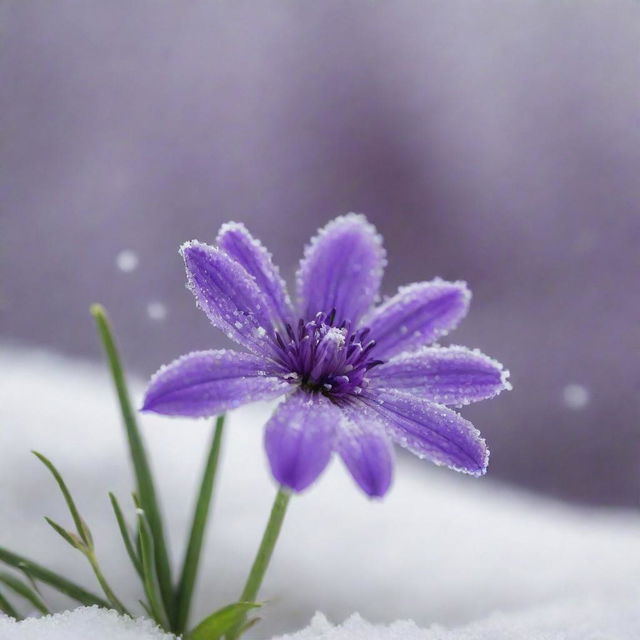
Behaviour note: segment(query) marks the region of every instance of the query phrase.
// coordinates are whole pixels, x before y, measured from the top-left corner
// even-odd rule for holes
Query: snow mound
[[[637,640],[640,636],[640,610],[636,599],[625,604],[587,600],[580,602],[569,602],[507,614],[497,613],[480,621],[454,629],[448,629],[438,626],[422,629],[412,621],[400,621],[387,625],[372,625],[356,614],[341,625],[333,626],[323,614],[316,614],[308,628],[298,632],[279,637],[273,640]]]
[[[5,640],[175,640],[175,636],[163,632],[147,619],[132,619],[120,616],[114,611],[108,611],[94,607],[86,607],[50,616],[39,618],[29,618],[19,623],[5,617],[0,617],[0,639]]]
[[[394,485],[384,501],[367,501],[336,460],[310,491],[293,499],[261,595],[268,603],[261,611],[262,622],[250,636],[264,638],[305,626],[315,611],[323,611],[333,620],[344,620],[356,610],[375,624],[410,618],[424,628],[434,622],[458,626],[500,609],[507,612],[571,598],[622,599],[637,593],[640,570],[640,515],[633,511],[572,506],[502,486],[488,478],[479,480],[458,475],[410,458],[399,457]],[[133,486],[117,406],[106,367],[45,352],[0,345],[0,544],[39,561],[96,591],[94,579],[82,557],[54,535],[42,518],[46,514],[64,525],[70,518],[49,474],[29,452],[33,448],[43,452],[60,468],[93,532],[98,556],[119,598],[135,604],[142,591],[125,553],[106,493],[113,489],[124,505]],[[237,598],[258,545],[275,492],[262,446],[262,428],[272,406],[258,404],[233,412],[229,418],[192,622]],[[156,475],[176,569],[190,520],[193,496],[212,432],[211,422],[142,416],[141,422]],[[67,610],[72,602],[45,591],[51,610]],[[134,379],[132,387],[136,403],[141,399],[142,383]]]
[[[436,624],[424,630],[412,621],[398,621],[387,625],[371,624],[355,613],[341,625],[332,625],[323,614],[316,614],[308,627],[298,632],[277,637],[272,640],[636,640],[640,635],[640,610],[635,599],[624,604],[605,601],[586,600],[569,602],[512,613],[496,613],[480,621],[450,630]],[[112,611],[101,610],[96,607],[86,607],[50,616],[16,622],[0,615],[0,639],[5,640],[137,640],[176,640],[175,636],[163,632],[150,621],[143,619],[131,620]]]

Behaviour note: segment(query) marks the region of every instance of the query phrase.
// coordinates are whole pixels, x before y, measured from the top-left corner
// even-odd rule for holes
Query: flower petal
[[[389,361],[371,370],[370,377],[371,386],[390,388],[417,393],[429,400],[442,404],[463,405],[493,397],[505,389],[510,389],[509,374],[500,363],[477,350],[472,350],[459,346],[431,347],[424,348],[415,353],[404,353],[394,357]]]
[[[429,344],[454,329],[467,312],[471,294],[464,282],[450,282],[436,279],[430,282],[417,283],[400,288],[397,294],[388,300],[374,311],[365,323],[371,330],[370,337],[376,341],[375,356],[385,359],[411,347]]]
[[[287,398],[278,408],[267,424],[265,434],[265,445],[274,478],[282,485],[297,492],[302,491],[315,481],[328,464],[334,447],[336,430],[341,418],[340,410],[321,394],[312,394],[299,390]]]
[[[217,245],[242,266],[255,280],[256,284],[267,300],[273,321],[283,329],[286,323],[293,323],[293,316],[291,304],[284,281],[280,275],[278,269],[273,263],[271,255],[259,240],[255,239],[242,223],[230,222],[222,226],[217,238]]]
[[[336,310],[336,325],[348,320],[355,325],[361,316],[367,312],[377,297],[386,260],[381,237],[364,216],[351,213],[334,219],[321,229],[306,248],[297,276],[298,292],[302,315],[310,320],[319,312],[330,312]]]
[[[266,372],[264,360],[253,355],[227,350],[215,350],[190,353],[161,368],[152,378],[147,389],[142,410],[166,415],[202,417],[215,415],[249,402],[274,398],[286,392],[291,387],[287,382]]]
[[[395,441],[420,457],[427,458],[436,464],[447,466],[455,470],[478,476],[485,473],[488,462],[488,450],[485,442],[473,425],[451,409],[411,395],[391,390],[371,390],[363,400],[385,420],[387,428]]]
[[[212,324],[225,332],[229,338],[255,352],[262,353],[266,349],[267,337],[273,329],[267,301],[252,277],[248,275],[245,269],[223,251],[200,242],[193,241],[184,244],[180,250],[186,266],[189,287],[195,296],[198,306],[205,312]]]
[[[374,413],[364,405],[356,407],[347,408],[338,435],[336,448],[351,475],[364,492],[371,497],[381,497],[385,495],[391,484],[393,473],[393,448],[388,435],[386,434],[384,425]]]

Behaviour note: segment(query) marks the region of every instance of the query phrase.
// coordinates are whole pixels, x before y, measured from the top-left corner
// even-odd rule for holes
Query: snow
[[[354,615],[341,625],[333,626],[322,614],[317,614],[307,628],[299,632],[280,637],[273,640],[636,640],[640,635],[640,612],[637,600],[628,600],[623,604],[588,600],[580,602],[571,601],[510,614],[497,613],[477,622],[453,629],[447,629],[437,625],[422,630],[413,621],[401,621],[386,625],[374,625],[367,622],[358,615]]]
[[[606,631],[592,640],[627,639],[614,625],[632,621],[632,610],[616,610],[622,604],[591,606],[584,602],[622,603],[631,595],[640,595],[637,578],[640,573],[640,515],[630,511],[571,506],[497,484],[489,478],[478,480],[435,468],[423,462],[399,457],[395,484],[383,502],[367,501],[336,460],[314,488],[293,500],[261,595],[268,601],[261,613],[263,620],[250,637],[265,638],[304,627],[316,611],[324,611],[331,621],[346,620],[355,610],[375,624],[413,618],[424,629],[435,621],[448,627],[463,625],[501,609],[514,628],[512,638],[529,624],[539,640],[574,639],[535,628],[536,616],[509,612],[557,603],[569,599],[582,604],[562,607],[549,620],[600,620]],[[141,590],[121,545],[106,493],[113,489],[124,505],[132,487],[116,401],[104,366],[7,344],[0,346],[0,544],[42,562],[95,589],[93,579],[79,554],[66,546],[41,519],[45,514],[64,524],[69,518],[50,477],[29,450],[41,450],[60,468],[94,534],[99,558],[118,595],[129,603],[137,601]],[[262,426],[272,407],[263,403],[233,412],[228,422],[218,484],[194,619],[237,598],[257,545],[275,493],[262,448]],[[210,422],[143,416],[142,421],[167,518],[173,558],[180,559],[196,482],[212,430]],[[482,625],[499,624],[500,617],[462,627],[460,637],[441,631],[422,632],[425,639],[484,640]],[[71,602],[45,590],[47,601],[56,611],[70,607]],[[325,632],[327,640],[342,639],[338,629]],[[139,403],[143,386],[139,380],[132,387]]]
[[[116,265],[119,270],[123,272],[128,273],[134,271],[138,267],[139,261],[138,255],[133,251],[128,249],[124,249],[117,254],[116,259]]]
[[[157,301],[152,301],[147,306],[147,314],[150,319],[157,321],[161,321],[165,319],[167,315],[167,309],[165,305],[161,302]]]
[[[33,618],[18,622],[0,616],[0,639],[5,640],[170,640],[175,636],[164,633],[148,620],[140,619],[133,620],[119,616],[116,612],[103,610],[96,607],[85,607],[77,610],[38,619]]]
[[[477,622],[451,629],[435,624],[424,630],[412,621],[399,621],[388,624],[371,624],[355,613],[342,624],[332,625],[323,614],[316,614],[307,628],[272,640],[636,640],[640,635],[640,611],[636,599],[628,599],[623,604],[590,600],[577,602],[571,601],[509,614],[497,613]],[[114,640],[174,640],[174,636],[164,633],[147,620],[132,620],[95,607],[87,607],[60,614],[17,622],[0,617],[0,637],[4,640]]]
[[[590,396],[588,389],[582,385],[573,383],[567,385],[563,390],[563,400],[568,409],[579,410],[585,408],[589,402]]]

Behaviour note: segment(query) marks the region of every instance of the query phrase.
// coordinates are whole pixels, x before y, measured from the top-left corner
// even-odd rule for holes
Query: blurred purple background
[[[223,220],[242,220],[270,248],[290,281],[306,238],[331,217],[352,210],[367,214],[385,236],[390,262],[384,286],[387,294],[403,283],[437,276],[467,279],[475,294],[471,314],[451,341],[479,347],[510,366],[515,391],[466,411],[491,442],[493,475],[566,498],[613,504],[638,504],[640,480],[639,321],[640,232],[640,5],[636,2],[457,1],[205,1],[5,0],[0,7],[0,167],[0,311],[2,337],[100,358],[88,305],[99,300],[109,308],[130,367],[143,376],[186,350],[223,344],[187,293],[177,245],[188,239],[212,240]]]

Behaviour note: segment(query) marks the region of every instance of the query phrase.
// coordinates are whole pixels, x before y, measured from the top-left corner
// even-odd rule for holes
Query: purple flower
[[[461,347],[428,346],[454,328],[467,312],[470,295],[465,283],[436,280],[409,285],[375,308],[386,259],[381,237],[362,215],[348,214],[329,222],[306,247],[297,275],[298,304],[292,304],[283,281],[267,250],[239,223],[227,223],[220,229],[216,248],[193,240],[182,246],[189,287],[211,322],[247,351],[216,350],[193,352],[160,369],[150,381],[142,409],[162,414],[197,417],[216,415],[251,401],[286,396],[266,425],[265,444],[273,475],[280,484],[297,492],[306,489],[325,468],[335,450],[357,483],[368,496],[383,496],[390,486],[393,466],[392,441],[435,463],[474,475],[483,475],[489,462],[486,444],[472,424],[446,405],[459,406],[492,397],[509,388],[508,373],[499,363],[477,351]]]

